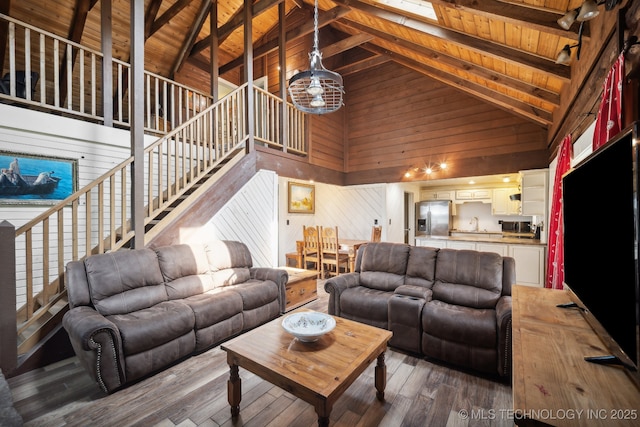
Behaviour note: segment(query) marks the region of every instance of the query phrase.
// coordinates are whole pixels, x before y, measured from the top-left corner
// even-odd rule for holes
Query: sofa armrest
[[[511,374],[512,354],[512,296],[503,296],[498,301],[496,308],[496,315],[498,338],[498,370],[501,376],[508,376]]]
[[[278,286],[278,290],[280,309],[281,313],[284,313],[286,304],[286,286],[289,276],[286,270],[273,268],[259,267],[250,268],[250,276],[252,279],[263,280],[271,280]]]
[[[120,387],[125,381],[124,358],[120,333],[116,325],[92,308],[85,306],[79,306],[68,311],[63,318],[63,325],[69,336],[72,345],[76,354],[86,370],[105,392],[109,393]]]
[[[424,299],[426,302],[431,301],[432,297],[432,290],[428,288],[422,286],[408,285],[401,285],[395,289],[394,294]]]
[[[353,287],[359,286],[360,273],[345,273],[331,278],[325,282],[324,287],[325,291],[329,294],[328,313],[332,315],[340,316],[340,297],[342,292],[346,289]]]

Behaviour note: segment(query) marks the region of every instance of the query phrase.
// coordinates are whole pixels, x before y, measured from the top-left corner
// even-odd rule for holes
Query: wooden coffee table
[[[221,345],[221,348],[227,352],[227,360],[230,367],[230,378],[228,382],[228,400],[230,404],[232,417],[239,416],[241,396],[241,381],[238,367],[242,367],[314,406],[317,414],[319,426],[328,426],[330,413],[334,404],[341,395],[376,358],[375,385],[378,400],[384,400],[384,391],[386,384],[385,352],[392,332],[335,316],[336,328],[313,343],[303,343],[283,330],[281,317],[241,335]],[[304,309],[296,311],[310,311]]]

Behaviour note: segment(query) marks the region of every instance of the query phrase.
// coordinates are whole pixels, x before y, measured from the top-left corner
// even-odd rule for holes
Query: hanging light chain
[[[318,26],[318,0],[315,0],[314,15],[314,51],[319,51],[319,47]]]

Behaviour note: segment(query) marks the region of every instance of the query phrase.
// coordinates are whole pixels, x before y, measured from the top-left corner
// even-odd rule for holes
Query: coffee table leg
[[[316,403],[315,407],[318,418],[318,427],[329,427],[330,414],[331,410],[331,405],[328,405],[326,401],[321,401],[323,402]]]
[[[384,401],[384,392],[386,385],[386,373],[385,356],[384,352],[378,356],[377,360],[377,364],[375,368],[375,386],[377,391],[376,395],[379,401]]]
[[[230,378],[228,381],[228,400],[231,407],[231,413],[232,417],[236,417],[239,415],[241,396],[241,380],[239,374],[239,369],[238,365],[230,364]]]

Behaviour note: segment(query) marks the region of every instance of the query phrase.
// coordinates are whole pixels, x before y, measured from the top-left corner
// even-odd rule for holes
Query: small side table
[[[317,299],[317,282],[318,272],[316,271],[295,268],[287,267],[281,267],[279,268],[288,271],[289,277],[285,292],[286,300],[285,313]]]

